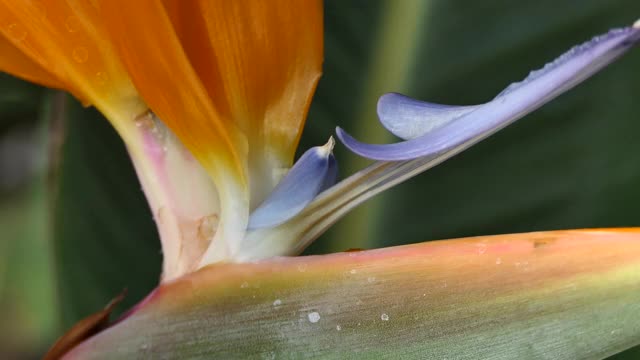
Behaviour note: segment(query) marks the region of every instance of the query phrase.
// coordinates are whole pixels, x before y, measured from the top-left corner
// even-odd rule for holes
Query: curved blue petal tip
[[[479,106],[455,106],[424,102],[396,93],[388,93],[381,96],[377,104],[377,112],[380,121],[385,128],[395,135],[403,139],[408,140],[421,136],[442,126],[465,114],[469,113]]]
[[[630,27],[612,30],[570,50],[541,69],[532,72],[522,81],[510,85],[490,102],[481,105],[469,106],[449,106],[418,101],[399,94],[387,94],[381,97],[378,106],[378,114],[383,125],[393,133],[407,141],[391,144],[378,145],[359,142],[341,129],[337,128],[337,136],[351,151],[361,156],[375,160],[388,161],[400,161],[435,155],[456,148],[470,146],[496,132],[538,108],[591,76],[618,58],[640,41],[640,25],[637,23]]]
[[[335,183],[337,178],[337,162],[332,152],[335,142],[331,137],[326,145],[310,148],[303,154],[264,202],[254,210],[249,219],[248,229],[250,230],[280,225],[296,215],[321,192]]]

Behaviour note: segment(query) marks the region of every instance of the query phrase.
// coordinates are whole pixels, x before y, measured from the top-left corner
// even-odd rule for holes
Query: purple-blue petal
[[[403,139],[408,140],[421,136],[442,126],[472,111],[479,106],[455,106],[438,104],[419,101],[401,94],[395,93],[388,93],[380,97],[377,106],[377,111],[380,121],[385,128],[395,135]]]
[[[334,155],[332,153],[328,159],[328,167],[327,172],[325,176],[325,180],[319,192],[321,192],[331,187],[337,183],[339,170],[337,161]]]
[[[337,128],[337,136],[352,152],[367,158],[384,161],[403,161],[445,152],[453,148],[469,146],[487,137],[526,115],[589,77],[618,58],[640,41],[640,27],[635,26],[612,30],[570,50],[540,70],[531,72],[527,78],[520,82],[512,84],[488,103],[474,107],[468,112],[457,117],[442,117],[438,126],[428,129],[421,135],[399,143],[382,145],[361,143],[341,129]],[[419,116],[421,106],[424,113],[433,118],[434,104],[415,101],[407,101],[406,97],[390,96],[384,100],[385,126],[411,129],[406,123],[412,116]],[[411,130],[407,131],[401,130],[400,134],[407,135],[416,134]],[[398,119],[393,119],[393,110],[397,113]],[[448,112],[457,111],[446,106]]]
[[[331,151],[335,140],[331,139],[326,145],[314,147],[305,152],[270,194],[265,201],[252,212],[249,219],[248,229],[250,230],[280,225],[296,215],[322,191],[335,183],[337,176],[337,162]]]

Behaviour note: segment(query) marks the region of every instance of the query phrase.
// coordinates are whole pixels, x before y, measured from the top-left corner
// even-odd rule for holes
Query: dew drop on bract
[[[320,319],[320,314],[317,312],[312,312],[308,314],[308,318],[311,323],[317,323]]]

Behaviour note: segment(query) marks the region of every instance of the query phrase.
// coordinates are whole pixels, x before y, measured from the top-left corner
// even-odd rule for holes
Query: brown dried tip
[[[126,296],[127,291],[125,288],[121,293],[109,302],[104,309],[86,317],[78,322],[56,341],[43,357],[43,360],[57,360],[83,341],[103,330],[109,325],[109,318],[112,311]]]

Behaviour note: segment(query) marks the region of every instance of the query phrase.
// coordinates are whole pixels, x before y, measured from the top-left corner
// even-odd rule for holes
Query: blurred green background
[[[0,358],[38,358],[63,330],[81,318],[101,308],[125,287],[130,293],[120,312],[140,299],[157,284],[161,260],[160,247],[151,216],[122,143],[108,123],[92,109],[85,109],[63,94],[43,89],[4,75],[0,77],[0,314]],[[640,226],[640,140],[640,50],[636,50],[581,86],[464,153],[370,201],[339,222],[306,252],[311,253],[334,252],[356,247],[370,248],[464,236],[569,228],[624,226]],[[324,72],[305,129],[300,150],[323,143],[338,124],[359,138],[374,142],[393,142],[376,121],[375,104],[381,93],[395,91],[426,100],[450,104],[474,104],[487,101],[510,83],[517,81],[576,44],[614,27],[628,25],[640,17],[640,3],[636,0],[539,0],[534,2],[450,0],[326,0]],[[368,164],[338,147],[336,151],[343,176]],[[640,350],[616,357],[640,358]]]

